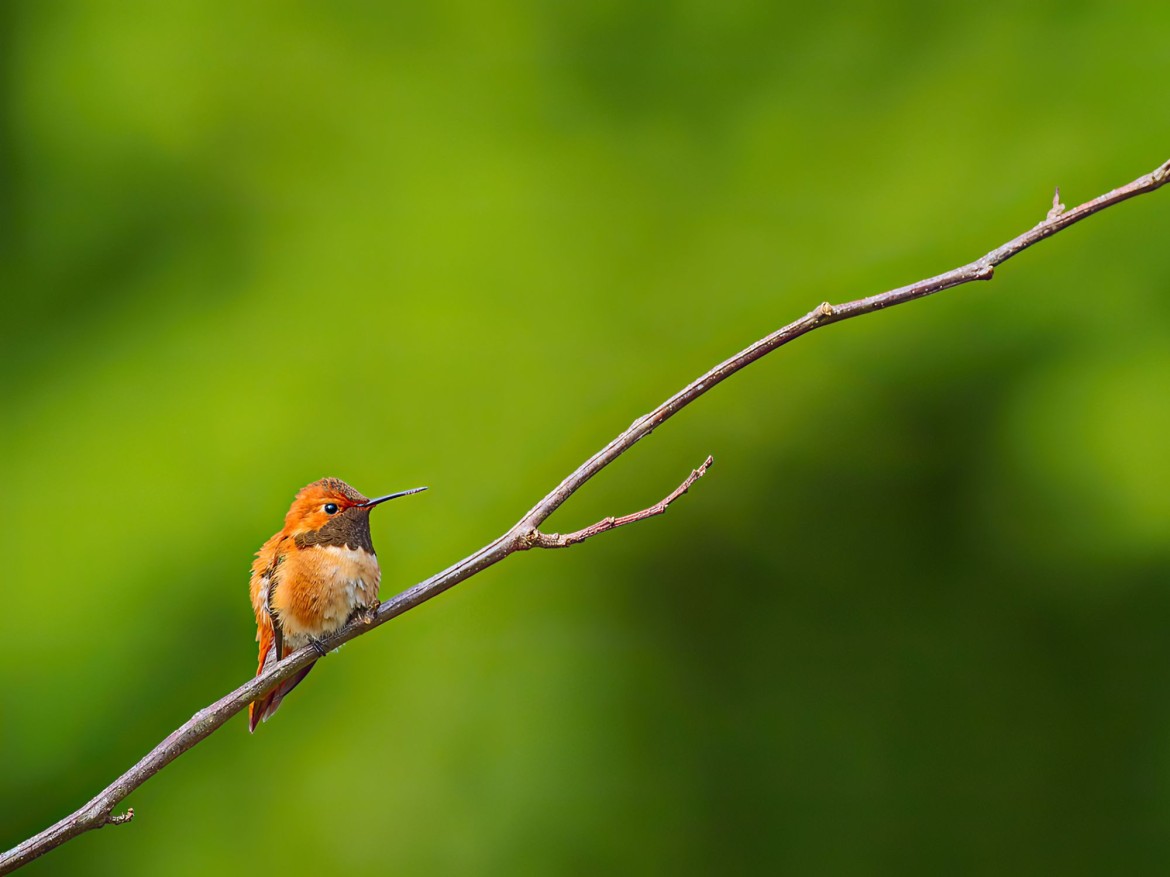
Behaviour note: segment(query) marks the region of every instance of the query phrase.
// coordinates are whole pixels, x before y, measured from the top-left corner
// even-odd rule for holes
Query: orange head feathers
[[[423,491],[425,486],[372,499],[368,499],[345,482],[335,478],[325,478],[307,485],[298,492],[285,518],[284,527],[280,533],[293,535],[317,531],[332,525],[336,527],[338,521],[347,520],[359,527],[362,520],[368,522],[368,511],[382,502]]]
[[[300,489],[285,518],[284,527],[262,545],[252,566],[250,593],[258,628],[259,654],[258,674],[296,648],[311,643],[324,653],[319,640],[339,630],[353,617],[378,607],[379,568],[369,530],[369,512],[381,502],[426,490],[420,487],[370,500],[338,478],[325,478]],[[284,696],[296,686],[313,666],[308,667],[250,705],[250,731],[275,712]]]

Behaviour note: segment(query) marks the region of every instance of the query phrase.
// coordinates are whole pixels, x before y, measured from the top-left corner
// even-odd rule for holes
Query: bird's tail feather
[[[261,721],[266,721],[277,711],[283,698],[305,678],[315,665],[315,662],[306,667],[295,675],[281,683],[275,688],[253,702],[249,707],[249,731],[254,732]],[[259,664],[257,676],[276,663],[275,650],[270,643],[263,652]]]

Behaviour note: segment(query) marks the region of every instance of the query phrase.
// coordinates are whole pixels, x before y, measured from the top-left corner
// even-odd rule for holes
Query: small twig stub
[[[133,808],[128,808],[124,813],[118,814],[112,814],[107,817],[105,825],[120,825],[128,823],[132,821],[135,814]]]
[[[1046,216],[1046,221],[1050,221],[1060,216],[1065,211],[1065,205],[1060,200],[1060,189],[1056,186],[1052,205]]]

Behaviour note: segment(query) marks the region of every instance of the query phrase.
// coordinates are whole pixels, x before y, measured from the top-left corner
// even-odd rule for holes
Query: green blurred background
[[[373,517],[387,597],[488,542],[607,439],[712,364],[825,299],[842,302],[965,263],[1041,220],[1057,184],[1070,207],[1150,170],[1170,156],[1165,3],[822,4],[726,3],[4,3],[0,8],[0,363],[0,463],[7,557],[0,633],[0,848],[8,848],[82,804],[195,711],[249,678],[255,659],[247,567],[301,485],[328,474],[375,494],[428,483],[432,490]],[[254,738],[240,717],[133,794],[134,825],[86,835],[31,865],[30,874],[840,874],[1163,873],[1170,850],[1170,406],[1170,193],[1157,193],[1098,216],[1008,263],[997,279],[813,334],[733,379],[622,458],[548,522],[562,531],[657,501],[710,452],[717,466],[669,515],[565,552],[519,555],[331,656]]]

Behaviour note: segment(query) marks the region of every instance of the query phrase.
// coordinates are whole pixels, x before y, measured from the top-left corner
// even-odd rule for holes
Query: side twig
[[[459,562],[381,604],[371,621],[355,621],[322,643],[329,651],[400,615],[517,552],[535,547],[564,547],[610,529],[658,514],[702,474],[710,460],[661,503],[626,518],[606,519],[580,531],[562,536],[539,533],[538,527],[587,481],[683,408],[743,368],[784,345],[820,327],[910,301],[971,281],[991,279],[996,267],[1036,243],[1101,210],[1141,194],[1153,191],[1170,182],[1170,160],[1154,171],[1068,211],[1061,209],[1058,195],[1043,222],[976,260],[946,273],[901,288],[838,305],[825,302],[800,319],[778,329],[711,369],[640,419],[576,469],[500,537]],[[7,874],[57,846],[89,830],[130,821],[132,810],[115,816],[112,811],[127,796],[173,760],[210,735],[255,699],[319,658],[314,648],[308,645],[194,715],[84,807],[0,856],[0,875]]]
[[[687,492],[694,483],[703,476],[713,463],[713,457],[708,456],[705,461],[686,478],[678,487],[662,500],[654,505],[634,513],[618,517],[609,516],[588,527],[566,534],[546,534],[534,528],[517,548],[562,548],[577,544],[595,535],[632,523],[663,514],[674,501]]]

